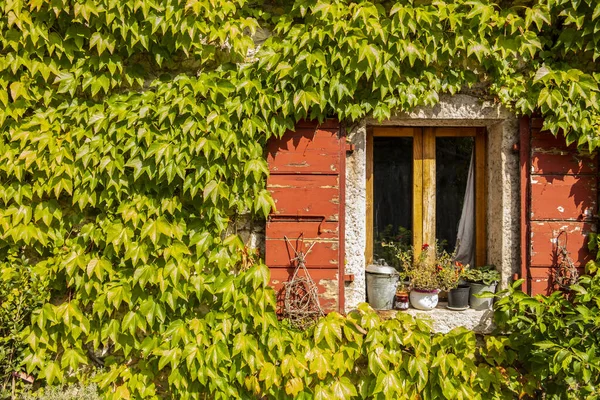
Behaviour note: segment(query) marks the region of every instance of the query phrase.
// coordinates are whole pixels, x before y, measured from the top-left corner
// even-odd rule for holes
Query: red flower
[[[457,261],[455,261],[455,265],[458,267],[463,267],[463,264],[461,262]]]
[[[429,246],[429,244],[423,244],[422,249],[424,251],[428,250]]]
[[[438,271],[442,271],[443,269],[444,268],[440,265],[436,265],[436,270]]]

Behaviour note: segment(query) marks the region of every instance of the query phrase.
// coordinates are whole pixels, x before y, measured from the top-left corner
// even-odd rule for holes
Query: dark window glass
[[[373,190],[374,260],[384,258],[389,265],[399,267],[398,262],[393,255],[395,251],[393,247],[386,246],[385,244],[404,247],[412,245],[413,164],[413,137],[395,137],[391,138],[375,137],[373,145]]]
[[[471,137],[441,137],[436,139],[436,236],[440,245],[449,252],[453,252],[456,244],[458,227],[462,212],[472,152],[475,140]]]

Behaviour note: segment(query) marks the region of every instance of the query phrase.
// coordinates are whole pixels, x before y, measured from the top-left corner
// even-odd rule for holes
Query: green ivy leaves
[[[426,324],[405,318],[384,322],[365,308],[344,318],[332,313],[308,333],[295,332],[276,320],[274,292],[267,287],[269,272],[235,232],[239,215],[262,220],[275,206],[264,184],[268,171],[264,151],[269,136],[280,136],[302,119],[336,118],[350,122],[369,116],[382,120],[396,112],[437,103],[441,93],[453,94],[474,85],[521,113],[541,112],[549,129],[593,150],[598,144],[600,117],[598,106],[600,10],[593,0],[531,2],[530,6],[502,7],[480,0],[384,3],[310,0],[281,3],[214,0],[35,2],[6,1],[0,12],[0,258],[8,287],[19,286],[11,271],[26,264],[36,280],[48,285],[49,299],[32,288],[31,325],[17,327],[29,347],[23,354],[28,371],[51,383],[66,382],[93,375],[108,398],[230,398],[295,396],[299,398],[407,397],[438,398],[443,396],[476,398],[491,387],[501,395],[532,392],[515,369],[501,375],[494,368],[508,360],[493,342],[486,362],[478,362],[472,335],[459,331],[446,338],[432,337]],[[585,356],[559,354],[556,365],[572,365]],[[260,49],[251,39],[260,26],[262,35]],[[12,331],[8,342],[15,350],[16,334]],[[580,375],[592,379],[582,363]],[[531,300],[519,303],[534,308]]]
[[[598,276],[582,276],[577,284],[572,286],[569,298],[562,292],[558,291],[549,296],[538,296],[534,299],[517,291],[522,282],[518,281],[501,295],[508,295],[497,302],[496,312],[496,320],[500,328],[511,335],[506,338],[490,341],[490,353],[500,355],[508,345],[513,350],[504,356],[510,363],[516,359],[530,371],[534,371],[540,390],[550,396],[570,398],[585,398],[597,396],[597,373],[599,369],[599,338],[595,331],[598,320],[598,296],[600,296],[600,286]],[[536,383],[530,382],[525,389],[531,391]],[[588,272],[594,268],[595,261],[589,261]],[[596,247],[596,238],[592,237],[591,246]]]

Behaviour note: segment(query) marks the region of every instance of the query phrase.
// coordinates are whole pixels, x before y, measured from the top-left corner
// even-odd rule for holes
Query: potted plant
[[[394,309],[406,311],[409,307],[409,290],[408,285],[407,276],[405,271],[400,271],[399,274],[399,281],[397,285],[395,298],[394,303]]]
[[[447,258],[445,259],[438,260],[439,270],[440,288],[448,292],[448,303],[447,308],[452,310],[459,311],[465,310],[469,308],[469,303],[470,285],[461,282],[469,266],[464,266],[461,262]]]
[[[430,252],[435,251],[435,247],[424,244],[419,255],[415,257],[413,248],[407,251],[402,251],[398,256],[410,281],[410,302],[413,307],[422,310],[431,310],[437,306],[439,299],[438,295],[440,290],[441,283],[439,274],[440,270],[436,257]],[[449,257],[446,252],[440,249],[441,258],[445,257]]]
[[[394,309],[401,310],[403,311],[408,309],[409,307],[409,294],[407,290],[399,287],[396,292],[394,304]]]
[[[501,278],[500,274],[492,264],[470,269],[464,274],[471,287],[470,294],[470,307],[476,310],[483,310],[491,308],[493,301],[493,297],[478,297],[487,292],[495,293],[497,284]]]

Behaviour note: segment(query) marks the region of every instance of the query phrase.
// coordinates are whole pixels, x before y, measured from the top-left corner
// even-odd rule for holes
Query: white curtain
[[[467,183],[461,217],[459,222],[456,247],[456,260],[466,265],[468,264],[472,267],[475,267],[475,203],[475,173],[474,152],[472,151]]]

